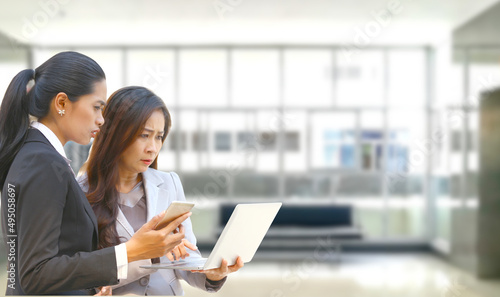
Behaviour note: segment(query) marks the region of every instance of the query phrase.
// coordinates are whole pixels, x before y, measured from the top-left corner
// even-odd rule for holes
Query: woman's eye
[[[158,137],[157,135],[157,140],[160,140],[161,141],[163,137],[164,136],[160,135]]]
[[[95,110],[97,111],[101,110],[101,106],[94,106]]]
[[[141,134],[140,137],[144,138],[148,138],[150,136],[147,134]]]

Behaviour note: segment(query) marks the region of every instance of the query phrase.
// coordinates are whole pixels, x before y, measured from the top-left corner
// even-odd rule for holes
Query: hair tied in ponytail
[[[29,80],[26,87],[26,93],[29,93],[34,85],[35,85],[35,81],[36,71],[37,70],[33,69],[33,75],[32,79]]]
[[[35,80],[33,79],[31,79],[28,83],[26,87],[26,93],[29,93],[34,85],[35,85]]]

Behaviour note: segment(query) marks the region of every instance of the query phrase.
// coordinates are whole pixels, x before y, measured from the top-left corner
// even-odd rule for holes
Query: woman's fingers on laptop
[[[173,253],[168,252],[165,256],[171,261],[174,261],[175,260],[172,254]]]
[[[172,250],[171,254],[175,260],[177,260],[181,259],[183,253],[182,250],[184,250],[184,254],[185,254],[185,249],[183,248],[183,244],[182,243],[178,245]]]
[[[170,252],[166,254],[167,258],[171,261],[179,260],[180,259],[184,259],[189,256],[189,254],[186,249],[186,247],[192,250],[196,250],[197,248],[196,246],[185,239],[182,239],[182,242],[178,245]]]
[[[186,239],[184,239],[183,242],[185,247],[186,247],[193,251],[197,250],[198,248],[197,246],[190,242]]]
[[[178,247],[179,256],[175,257],[178,259],[184,259],[189,256],[189,253],[187,252],[186,247],[193,246],[188,240],[184,239],[183,239],[181,244]]]

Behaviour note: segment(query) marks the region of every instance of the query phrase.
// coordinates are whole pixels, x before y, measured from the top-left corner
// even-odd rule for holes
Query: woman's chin
[[[142,168],[140,168],[138,173],[144,173],[149,168],[149,164],[148,166],[144,165],[142,166],[140,167]]]
[[[91,142],[92,138],[90,137],[82,137],[81,139],[75,140],[73,141],[81,145],[87,145]]]

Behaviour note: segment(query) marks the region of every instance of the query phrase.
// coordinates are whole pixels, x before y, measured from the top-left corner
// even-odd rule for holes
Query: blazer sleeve
[[[194,287],[200,288],[205,291],[218,291],[222,287],[224,283],[222,282],[216,287],[208,285],[207,288],[206,275],[201,273],[193,273],[187,270],[175,270],[176,276],[185,280],[189,284]],[[176,199],[179,201],[186,201],[184,191],[179,177],[176,173],[172,172],[170,174],[174,182],[176,189]],[[187,240],[196,245],[196,238],[193,231],[192,224],[189,217],[183,224],[185,228],[185,236]],[[198,250],[190,252],[190,257],[201,257],[201,253]]]
[[[77,252],[73,254],[61,255],[59,249],[61,244],[71,245],[71,243],[63,243],[59,241],[63,219],[63,215],[67,197],[75,190],[79,191],[78,187],[71,187],[74,177],[67,164],[62,159],[54,160],[40,156],[29,160],[25,169],[21,170],[22,182],[19,193],[17,215],[17,229],[19,242],[18,255],[20,285],[24,292],[31,295],[40,294],[48,294],[90,288],[117,283],[117,268],[114,247],[91,252]],[[84,210],[72,209],[67,211],[72,212],[76,215],[87,215]],[[78,241],[79,234],[75,234],[75,241]]]
[[[119,283],[115,285],[112,286],[113,289],[121,287],[129,284],[130,283],[134,282],[145,276],[149,275],[158,271],[158,269],[149,269],[139,267],[142,266],[152,265],[152,263],[150,259],[146,259],[144,260],[140,260],[128,263],[128,266],[127,279],[121,279]]]

